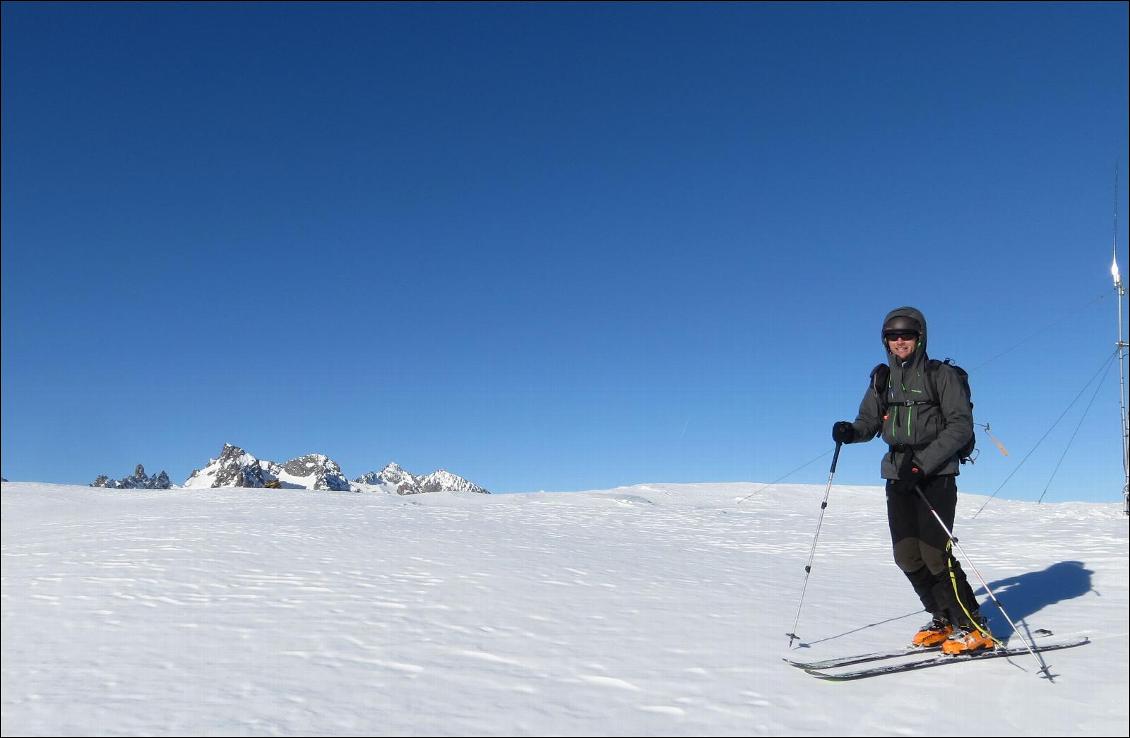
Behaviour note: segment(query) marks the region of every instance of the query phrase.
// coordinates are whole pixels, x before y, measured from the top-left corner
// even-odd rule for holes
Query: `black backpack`
[[[962,385],[969,400],[969,407],[972,415],[973,406],[967,372],[948,358],[943,361],[932,359],[928,360],[926,366],[926,376],[931,398],[914,404],[923,404],[938,405],[938,393],[935,375],[941,365],[945,364],[954,370]],[[882,415],[886,415],[888,405],[887,392],[889,381],[890,368],[888,364],[884,363],[876,366],[871,372],[871,385],[879,397]],[[976,435],[974,432],[965,445],[958,450],[957,457],[961,464],[973,463],[977,455],[975,451]]]

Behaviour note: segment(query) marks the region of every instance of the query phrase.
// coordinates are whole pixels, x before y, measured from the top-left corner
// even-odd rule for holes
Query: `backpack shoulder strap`
[[[940,403],[940,398],[938,395],[936,375],[941,369],[942,366],[948,367],[964,385],[968,386],[968,373],[961,367],[954,363],[948,356],[943,362],[935,359],[930,359],[926,366],[926,374],[929,387],[935,403]]]
[[[929,359],[926,364],[925,371],[927,382],[930,392],[931,402],[934,404],[940,404],[940,399],[937,386],[936,375],[940,366],[945,363],[949,362],[948,357],[944,362],[936,359]]]
[[[881,406],[885,409],[887,405],[887,391],[889,383],[890,367],[885,363],[880,363],[874,367],[870,375],[870,386],[875,391],[879,398]]]

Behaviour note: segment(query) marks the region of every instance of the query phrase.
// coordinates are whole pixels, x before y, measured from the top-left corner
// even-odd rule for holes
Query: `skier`
[[[974,434],[971,404],[966,385],[950,365],[934,361],[933,378],[926,377],[928,368],[926,320],[921,312],[911,306],[892,310],[883,321],[882,340],[887,353],[889,376],[885,387],[869,386],[854,422],[840,421],[833,424],[832,437],[836,443],[866,442],[881,434],[889,449],[882,462],[882,475],[886,482],[886,503],[895,562],[906,575],[932,619],[915,634],[911,643],[923,647],[941,645],[944,653],[955,654],[993,648],[995,644],[958,560],[952,555],[949,537],[918,494],[918,489],[952,532],[956,509],[960,450]]]

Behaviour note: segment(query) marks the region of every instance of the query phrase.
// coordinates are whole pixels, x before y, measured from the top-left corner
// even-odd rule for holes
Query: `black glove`
[[[913,455],[907,451],[899,471],[899,479],[890,481],[890,490],[900,494],[909,494],[914,492],[916,488],[924,482],[927,476],[913,459]]]
[[[845,421],[839,421],[833,424],[832,433],[832,440],[838,444],[854,442],[855,437],[855,430],[851,422]]]

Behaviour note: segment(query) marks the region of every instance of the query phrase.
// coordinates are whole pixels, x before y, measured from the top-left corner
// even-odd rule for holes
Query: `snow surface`
[[[905,579],[891,561],[880,488],[833,487],[797,629],[804,646],[787,649],[824,486],[734,484],[648,485],[580,493],[365,495],[281,489],[115,490],[28,483],[2,484],[2,733],[9,735],[1128,735],[1128,526],[1119,504],[995,502],[973,521],[969,518],[985,498],[963,495],[956,525],[962,544],[1021,627],[1090,635],[1091,645],[1043,654],[1056,679],[1042,679],[1033,656],[954,665],[848,683],[825,683],[781,662],[784,655],[831,656],[902,645],[925,619]],[[999,635],[1008,635],[1006,621],[990,606],[991,623]]]

